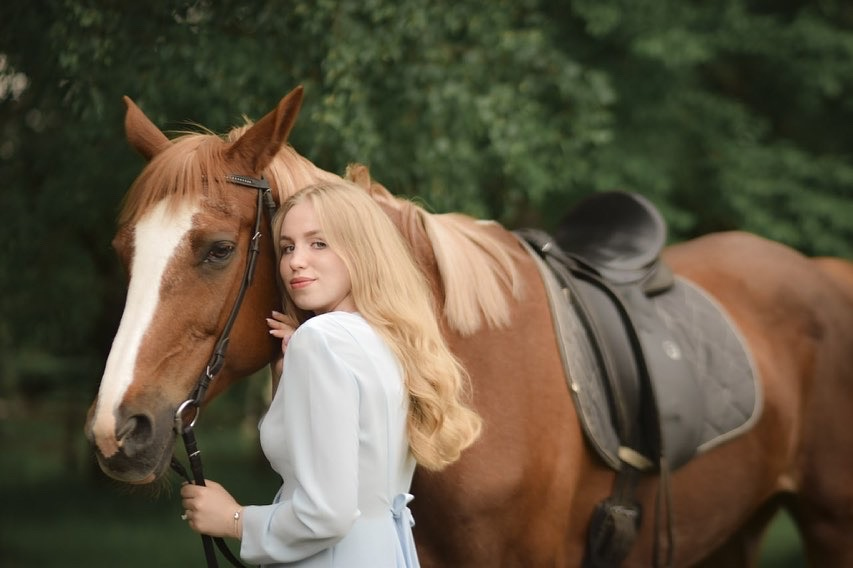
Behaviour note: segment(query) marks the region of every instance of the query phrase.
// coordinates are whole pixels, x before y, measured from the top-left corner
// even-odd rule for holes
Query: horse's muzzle
[[[174,444],[173,417],[175,411],[167,409],[154,415],[147,413],[131,413],[120,410],[117,414],[114,428],[106,428],[95,423],[91,412],[85,429],[86,435],[93,448],[102,471],[111,478],[127,483],[138,484],[150,483],[158,478],[167,470]]]

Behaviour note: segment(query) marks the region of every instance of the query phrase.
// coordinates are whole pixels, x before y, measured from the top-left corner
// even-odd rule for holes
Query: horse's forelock
[[[127,194],[119,218],[120,224],[134,224],[157,204],[167,198],[171,207],[177,207],[190,201],[197,201],[203,196],[217,198],[221,197],[210,192],[222,191],[224,184],[206,184],[207,179],[222,179],[229,173],[223,154],[227,143],[215,134],[192,133],[180,136],[172,141],[171,146],[154,157],[147,165],[133,183]]]
[[[186,133],[172,140],[171,145],[152,159],[133,183],[127,194],[119,219],[120,224],[133,224],[155,205],[166,198],[170,198],[169,203],[176,207],[188,201],[195,201],[204,196],[218,199],[222,197],[211,192],[223,192],[227,185],[222,183],[206,184],[207,179],[223,179],[227,174],[257,175],[248,171],[230,171],[234,168],[226,162],[225,153],[227,148],[246,133],[252,127],[252,122],[246,118],[245,124],[232,128],[223,138],[209,131]],[[263,174],[268,179],[279,203],[302,187],[321,181],[340,180],[339,176],[321,169],[299,154],[290,146],[284,145]]]

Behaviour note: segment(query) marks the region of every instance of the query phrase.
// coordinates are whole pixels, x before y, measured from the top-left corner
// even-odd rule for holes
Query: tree
[[[143,164],[123,142],[121,95],[129,95],[165,130],[185,130],[195,120],[220,133],[241,121],[241,113],[257,119],[298,83],[306,86],[306,102],[292,141],[297,149],[320,166],[340,173],[353,160],[369,164],[376,178],[396,193],[416,197],[436,211],[457,210],[519,226],[554,227],[566,207],[587,193],[619,188],[640,192],[658,204],[669,221],[673,241],[720,229],[742,228],[779,240],[807,253],[853,257],[853,170],[848,125],[853,113],[853,13],[842,0],[730,0],[714,3],[685,3],[674,0],[494,0],[486,10],[478,0],[423,2],[400,0],[254,2],[235,0],[131,4],[112,0],[43,0],[39,2],[6,2],[0,9],[0,217],[0,291],[0,354],[6,387],[34,389],[70,385],[69,392],[93,391],[121,311],[124,283],[109,246],[120,199]]]

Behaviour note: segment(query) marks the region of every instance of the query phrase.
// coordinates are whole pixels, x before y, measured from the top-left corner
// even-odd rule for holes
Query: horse
[[[543,278],[528,250],[512,232],[499,224],[456,213],[437,214],[392,193],[370,177],[368,168],[354,164],[343,175],[374,196],[408,241],[435,294],[442,328],[452,349],[466,367],[472,380],[472,403],[484,420],[483,436],[456,463],[438,473],[417,469],[412,488],[417,550],[423,567],[580,566],[585,552],[589,522],[597,504],[610,494],[616,474],[589,447],[567,384]],[[706,290],[725,309],[745,340],[762,384],[763,408],[753,427],[693,459],[670,475],[672,560],[674,566],[750,566],[756,561],[763,532],[778,510],[787,509],[799,528],[810,565],[853,567],[853,482],[853,429],[847,421],[853,407],[853,263],[839,259],[813,260],[777,242],[743,232],[714,233],[667,247],[662,256],[672,272]],[[129,276],[126,305],[84,428],[104,473],[129,484],[148,484],[162,477],[167,470],[176,440],[173,424],[178,407],[193,392],[239,293],[260,206],[253,191],[232,182],[235,174],[266,180],[276,204],[306,184],[342,176],[320,169],[287,143],[304,95],[298,86],[260,120],[233,128],[225,137],[205,132],[168,137],[126,96],[125,130],[130,145],[148,161],[126,194],[113,245]],[[280,305],[271,237],[261,236],[254,278],[235,317],[226,358],[204,398],[206,402],[270,362],[279,348],[270,338],[263,318]],[[661,533],[647,514],[623,566],[650,566]],[[654,511],[661,480],[654,471],[640,480],[635,491],[644,511]]]

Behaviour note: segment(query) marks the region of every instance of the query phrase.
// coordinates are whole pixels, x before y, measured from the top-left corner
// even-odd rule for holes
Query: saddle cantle
[[[697,454],[749,428],[756,421],[761,401],[752,361],[730,319],[708,294],[684,279],[675,277],[660,257],[666,238],[666,224],[652,204],[640,196],[623,191],[590,196],[568,214],[553,238],[543,232],[526,229],[515,232],[532,252],[547,288],[569,385],[586,438],[604,461],[618,473],[613,496],[598,506],[590,526],[590,552],[584,566],[617,566],[628,553],[640,523],[641,511],[632,496],[638,474],[660,470],[662,480]]]
[[[608,281],[619,284],[628,284],[642,281],[648,283],[645,288],[648,293],[665,289],[671,284],[671,274],[665,265],[658,260],[666,240],[666,223],[653,204],[640,195],[624,192],[595,193],[579,203],[563,218],[554,234],[554,239],[563,251],[568,251],[577,259],[591,266]]]

